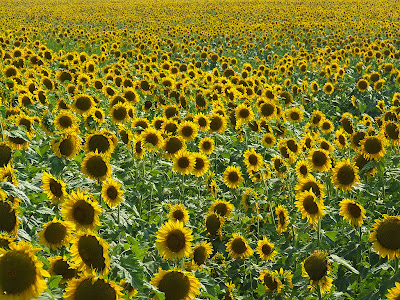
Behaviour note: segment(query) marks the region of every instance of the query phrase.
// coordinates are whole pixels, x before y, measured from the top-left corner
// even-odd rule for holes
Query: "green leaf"
[[[336,262],[346,267],[354,273],[357,274],[359,274],[359,271],[354,268],[350,263],[350,262],[341,257],[338,256],[334,254],[330,254],[331,258]]]
[[[56,275],[58,276],[52,276],[49,281],[48,284],[49,287],[52,288],[58,287],[60,280],[61,282],[62,276],[60,275]]]
[[[336,240],[336,236],[337,232],[333,231],[325,231],[325,235],[328,236],[334,243]]]

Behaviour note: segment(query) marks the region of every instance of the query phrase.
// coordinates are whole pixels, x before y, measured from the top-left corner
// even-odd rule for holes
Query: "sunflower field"
[[[396,0],[264,0],[84,0],[0,0],[0,285],[0,300],[60,299],[83,300],[153,299],[157,300],[232,299],[400,299],[400,2]]]

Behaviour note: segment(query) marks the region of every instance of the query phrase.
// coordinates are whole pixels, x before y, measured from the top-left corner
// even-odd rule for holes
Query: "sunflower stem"
[[[119,228],[120,224],[120,204],[118,204],[117,213],[117,218],[118,220],[117,219],[118,225]]]
[[[394,274],[395,276],[398,270],[399,264],[399,257],[396,256],[395,259],[395,265]]]
[[[320,238],[321,224],[320,219],[318,216],[317,223],[317,248],[320,248]]]
[[[319,285],[318,284],[317,289],[318,299],[321,300],[322,300],[322,298],[321,289]]]

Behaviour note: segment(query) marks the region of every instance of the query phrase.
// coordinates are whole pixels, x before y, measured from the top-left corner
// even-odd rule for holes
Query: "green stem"
[[[317,288],[318,298],[320,300],[322,300],[322,296],[320,286],[318,284]]]
[[[118,225],[119,228],[120,224],[120,205],[119,203],[117,210],[117,218],[118,220],[117,219]]]
[[[320,237],[321,239],[320,235],[321,227],[321,222],[320,218],[318,218],[317,229],[317,248],[320,248]]]

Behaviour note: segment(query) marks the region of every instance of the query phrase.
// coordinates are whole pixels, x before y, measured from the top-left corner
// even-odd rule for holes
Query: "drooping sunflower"
[[[86,153],[92,152],[96,152],[108,156],[114,151],[114,145],[112,141],[110,136],[103,130],[102,132],[98,132],[91,134],[86,137],[85,148]]]
[[[216,213],[222,217],[229,217],[230,214],[234,207],[231,203],[224,200],[215,200],[212,204],[209,210],[211,212],[212,212]]]
[[[39,243],[46,246],[51,249],[54,250],[58,249],[69,244],[71,238],[74,225],[66,221],[58,220],[55,218],[51,221],[43,224],[43,229],[38,233]]]
[[[336,130],[335,135],[336,136],[335,143],[338,147],[338,148],[343,150],[344,149],[347,147],[347,135],[345,131],[341,128],[342,129]]]
[[[244,159],[244,163],[246,164],[248,171],[257,171],[262,167],[263,163],[263,158],[261,154],[257,153],[253,148],[246,150],[244,154],[243,153]]]
[[[215,147],[214,143],[215,144],[213,139],[209,137],[204,137],[199,143],[199,151],[207,155],[209,155],[214,152]]]
[[[180,150],[173,158],[174,165],[173,169],[174,171],[183,175],[185,175],[190,174],[193,170],[196,160],[192,153],[189,152],[185,150]]]
[[[374,242],[373,247],[377,254],[383,258],[388,257],[388,259],[392,259],[400,256],[400,216],[389,216],[385,214],[382,219],[376,219],[369,236],[369,241]]]
[[[317,251],[317,250],[302,262],[302,276],[309,278],[310,282],[310,288],[313,289],[318,288],[316,287],[320,285],[321,293],[325,293],[329,291],[332,285],[332,278],[327,276],[331,270],[331,266],[328,257],[327,253],[323,251]]]
[[[150,152],[156,151],[158,149],[162,147],[164,143],[163,138],[160,132],[152,127],[148,127],[148,128],[141,132],[140,137],[142,140],[144,144],[145,149]]]
[[[309,224],[314,225],[318,222],[321,217],[325,215],[324,209],[325,207],[322,200],[318,199],[311,189],[311,190],[300,193],[298,199],[295,204],[298,210],[302,214],[302,218],[307,218]]]
[[[91,230],[100,225],[99,216],[102,210],[97,201],[92,197],[94,196],[89,195],[84,192],[78,190],[71,192],[68,198],[62,205],[61,212],[64,216],[64,219],[74,224],[75,224],[75,230],[85,230],[89,229]]]
[[[183,138],[179,136],[172,136],[170,137],[169,137],[164,140],[163,149],[165,152],[165,157],[168,158],[172,158],[178,153],[182,150],[186,150],[186,146],[185,142]]]
[[[76,115],[69,111],[63,111],[57,115],[54,119],[54,124],[56,129],[60,131],[77,131],[79,127],[80,120],[76,117]]]
[[[83,160],[81,164],[81,172],[85,174],[90,178],[94,180],[100,181],[104,180],[111,175],[111,167],[104,154],[100,154],[96,151],[97,152],[92,152],[87,154]]]
[[[206,241],[202,241],[204,242],[199,243],[193,247],[193,250],[191,255],[193,260],[194,264],[199,267],[203,265],[207,259],[209,259],[212,253],[213,253],[213,249],[212,244]]]
[[[215,213],[209,213],[206,215],[205,222],[205,226],[207,231],[209,235],[213,238],[221,237],[222,235],[222,228],[224,220],[221,216]]]
[[[192,273],[184,271],[179,270],[175,268],[167,271],[160,269],[158,273],[154,274],[154,276],[151,280],[151,284],[157,287],[165,296],[165,300],[194,300],[198,294],[200,294],[199,290],[201,286],[198,280]]]
[[[13,299],[26,300],[35,299],[44,292],[47,287],[46,283],[43,277],[49,277],[48,272],[43,269],[43,263],[36,258],[35,253],[41,249],[33,248],[29,243],[21,241],[21,242],[9,244],[9,251],[0,247],[0,291],[1,299],[8,300],[15,300]]]
[[[275,209],[275,213],[277,217],[278,223],[277,230],[279,234],[281,234],[286,231],[289,224],[289,215],[288,211],[284,205],[278,205]]]
[[[341,189],[345,191],[349,191],[352,190],[353,186],[359,182],[359,171],[357,166],[353,163],[348,160],[343,160],[335,165],[335,167],[332,171],[332,176],[331,178],[332,182],[336,187]]]
[[[274,251],[274,245],[268,238],[264,236],[263,239],[258,241],[256,251],[262,260],[270,261],[271,259],[271,262],[276,254],[276,251]]]
[[[49,257],[48,259],[50,263],[50,269],[49,271],[50,275],[55,276],[61,275],[62,277],[60,284],[62,284],[68,281],[76,276],[78,272],[77,267],[69,262],[65,257],[57,256],[53,256],[55,257]]]
[[[189,213],[185,206],[182,204],[176,204],[170,206],[169,218],[174,221],[178,221],[184,223],[182,224],[186,224],[189,220]]]
[[[399,299],[400,295],[400,284],[399,282],[395,282],[395,287],[392,288],[387,291],[386,298],[387,296],[386,300],[394,300]]]
[[[180,259],[184,257],[188,257],[190,254],[192,246],[191,241],[193,240],[192,231],[188,227],[184,227],[184,223],[177,221],[170,220],[163,224],[160,228],[157,233],[156,246],[159,250],[162,257],[168,260],[172,260],[176,258]]]
[[[344,220],[347,220],[352,226],[359,227],[363,222],[364,217],[365,219],[365,209],[358,203],[352,200],[348,199],[343,199],[339,204],[340,208],[339,215],[343,216]]]
[[[275,270],[276,271],[271,271],[266,269],[261,271],[260,270],[260,274],[259,278],[263,284],[266,288],[266,292],[272,293],[279,294],[283,288],[283,285],[281,281],[278,277],[279,273]]]
[[[140,138],[133,142],[133,149],[134,157],[138,159],[142,159],[144,156],[146,152],[145,147],[144,149],[142,138],[141,140]]]
[[[226,252],[228,252],[230,257],[234,259],[241,258],[246,258],[252,255],[254,251],[251,248],[248,244],[247,240],[240,234],[232,233],[232,237],[226,245]]]
[[[103,300],[122,300],[124,295],[120,292],[124,289],[115,283],[106,279],[92,275],[87,275],[79,278],[74,278],[69,281],[63,296],[65,300],[81,300],[79,299],[96,300],[100,299]]]
[[[67,195],[66,188],[66,184],[64,181],[55,179],[50,173],[44,172],[43,175],[42,180],[43,184],[42,187],[44,191],[51,200],[53,205],[63,201],[66,195]]]
[[[0,198],[0,232],[5,232],[9,234],[17,235],[20,222],[18,217],[18,213],[17,209],[18,205],[17,203],[11,204],[6,198],[4,199]]]
[[[102,196],[103,198],[105,203],[110,207],[115,207],[119,205],[122,202],[123,198],[122,196],[124,192],[121,188],[121,183],[112,178],[107,178],[102,184]]]
[[[272,164],[273,168],[278,177],[284,178],[286,174],[289,169],[289,167],[287,163],[284,160],[277,156],[276,156],[271,159]]]
[[[192,140],[197,136],[198,128],[196,124],[192,122],[188,121],[182,121],[178,126],[177,130],[177,134],[181,137],[187,142],[191,141]]]
[[[226,186],[231,189],[234,189],[240,186],[244,180],[243,176],[242,178],[242,173],[239,167],[235,166],[228,166],[224,172],[223,175],[223,180]]]
[[[379,135],[368,136],[363,139],[360,143],[361,145],[360,149],[365,158],[369,160],[373,159],[378,160],[385,155],[386,151],[385,148],[386,144],[386,140],[383,134],[377,134]]]
[[[6,143],[2,142],[1,144],[0,142],[0,168],[2,168],[8,165],[12,160],[12,150],[10,146]]]
[[[72,160],[79,151],[81,147],[81,141],[77,134],[75,133],[69,132],[61,135],[58,139],[54,140],[51,142],[52,146],[52,148],[56,156],[60,157],[64,157]]]
[[[11,147],[12,148],[16,150],[25,150],[29,147],[30,141],[25,138],[24,138],[17,136],[12,136],[6,135],[6,139],[8,143]]]
[[[89,231],[76,234],[72,241],[71,240],[72,245],[70,250],[73,261],[78,265],[79,271],[90,273],[93,271],[103,275],[107,274],[110,268],[110,262],[108,253],[109,245],[101,238],[96,234],[90,231]]]
[[[390,140],[393,145],[400,145],[400,132],[399,125],[392,121],[387,121],[383,123],[382,130],[387,138]]]
[[[215,133],[215,132],[222,133],[226,130],[227,124],[226,118],[225,117],[215,113],[211,115],[210,120],[210,132]]]
[[[203,176],[204,174],[208,172],[210,165],[208,157],[202,153],[193,153],[194,159],[195,157],[195,162],[194,166],[191,173],[197,177]]]
[[[309,156],[309,160],[310,164],[315,171],[326,172],[330,170],[331,168],[331,159],[330,159],[328,151],[321,149],[315,149],[310,152]]]
[[[325,118],[325,116],[322,112],[318,110],[314,110],[310,118],[310,123],[311,127],[319,127],[322,122]]]

